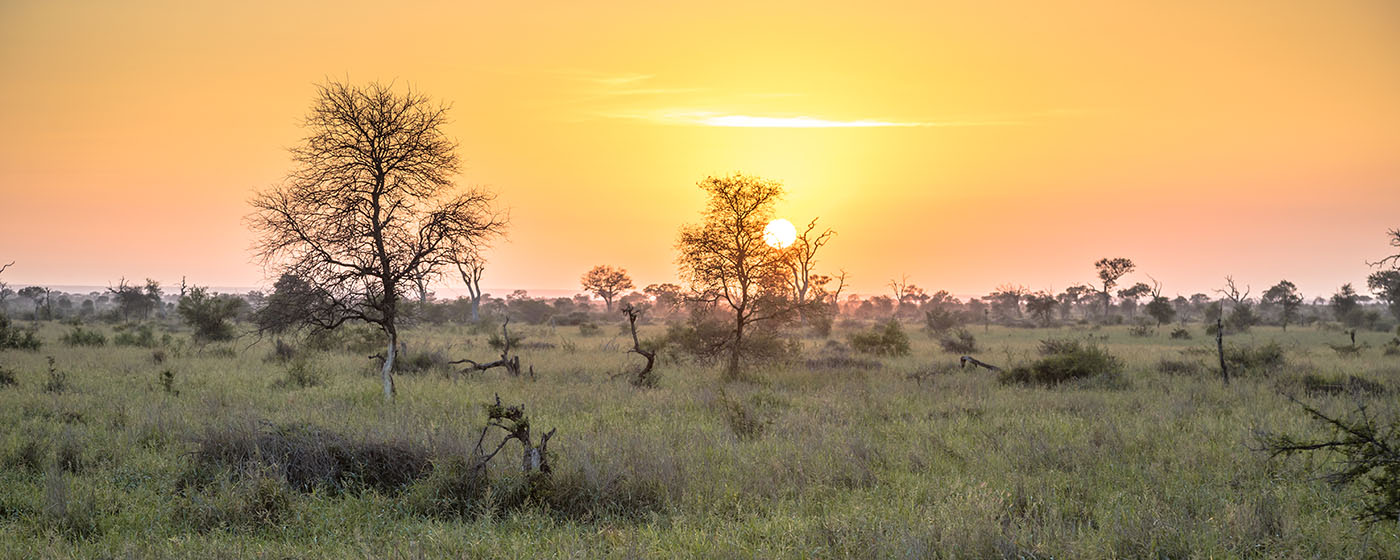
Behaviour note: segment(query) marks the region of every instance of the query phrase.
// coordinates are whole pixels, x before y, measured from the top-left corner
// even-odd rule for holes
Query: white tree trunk
[[[384,396],[386,403],[393,401],[395,390],[392,373],[397,351],[396,336],[390,335],[386,356],[382,368],[382,376]]]

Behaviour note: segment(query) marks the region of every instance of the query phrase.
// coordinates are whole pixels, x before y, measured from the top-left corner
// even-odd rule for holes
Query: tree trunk
[[[471,298],[471,321],[474,323],[478,323],[480,319],[479,312],[481,297],[482,296],[476,295]]]
[[[385,402],[389,403],[393,401],[395,393],[395,388],[392,373],[397,351],[397,336],[395,331],[391,330],[388,333],[389,337],[386,357],[381,370]]]
[[[726,372],[726,378],[730,380],[737,379],[739,375],[740,359],[744,326],[742,309],[736,312],[736,320],[734,342],[731,352],[728,366]]]

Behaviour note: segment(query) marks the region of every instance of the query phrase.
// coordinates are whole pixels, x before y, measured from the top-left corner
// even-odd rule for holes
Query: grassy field
[[[1385,333],[1360,333],[1361,354],[1344,358],[1326,344],[1346,343],[1340,332],[1262,327],[1227,339],[1235,345],[1281,344],[1287,363],[1270,371],[1248,371],[1224,387],[1214,366],[1213,339],[1191,324],[1192,340],[1131,336],[1125,327],[973,330],[985,361],[1006,366],[1032,361],[1040,339],[1093,337],[1127,366],[1118,379],[1090,379],[1051,388],[1000,384],[993,372],[955,369],[957,357],[911,326],[912,355],[853,367],[827,367],[815,360],[826,340],[808,338],[802,359],[754,369],[750,380],[723,384],[717,368],[669,359],[659,362],[659,387],[639,390],[618,374],[638,367],[617,324],[585,337],[577,327],[526,327],[521,360],[535,369],[536,379],[506,377],[499,369],[463,376],[437,368],[398,376],[398,402],[382,404],[374,366],[361,348],[307,353],[292,361],[277,360],[270,340],[190,348],[181,332],[163,348],[64,346],[58,338],[73,327],[46,323],[40,352],[3,351],[0,360],[19,384],[0,388],[0,556],[269,558],[418,557],[970,557],[1141,558],[1145,557],[1400,558],[1400,524],[1363,525],[1354,519],[1361,497],[1354,487],[1335,488],[1318,478],[1328,464],[1308,459],[1271,460],[1255,439],[1259,430],[1318,435],[1325,433],[1283,394],[1289,391],[1329,411],[1348,411],[1359,398],[1393,414],[1400,381],[1400,356],[1382,355]],[[296,487],[278,466],[219,462],[218,446],[278,433],[381,446],[435,462],[431,473],[398,485],[350,481],[341,486]],[[498,394],[505,404],[524,404],[537,433],[554,427],[552,482],[532,487],[518,473],[519,447],[508,448],[493,464],[489,485],[455,493],[451,458],[470,451],[486,421],[482,406]],[[408,331],[409,352],[494,360],[485,333],[452,326]],[[1361,377],[1384,385],[1384,393],[1305,392],[1304,375]],[[1162,359],[1203,364],[1200,372],[1162,373]],[[112,327],[89,325],[112,339]]]

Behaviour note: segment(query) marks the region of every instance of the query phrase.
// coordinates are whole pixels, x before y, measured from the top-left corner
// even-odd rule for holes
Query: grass
[[[1193,339],[1129,335],[1128,327],[1024,329],[974,327],[979,359],[1011,369],[1037,361],[1043,339],[1087,340],[1123,362],[1116,384],[1002,385],[985,369],[956,369],[957,357],[928,336],[910,336],[910,355],[821,360],[828,339],[805,338],[802,357],[752,370],[749,381],[721,383],[719,369],[662,355],[658,388],[636,389],[618,374],[636,367],[611,324],[601,334],[521,325],[520,336],[554,345],[519,349],[523,366],[534,365],[537,381],[491,372],[451,376],[427,371],[397,376],[398,402],[381,403],[375,363],[350,349],[302,350],[291,364],[276,360],[273,340],[196,349],[181,330],[156,327],[149,336],[165,353],[158,363],[146,345],[58,346],[67,326],[42,325],[43,351],[3,350],[0,362],[16,379],[0,396],[0,557],[617,557],[1400,557],[1400,526],[1357,524],[1357,490],[1320,481],[1316,461],[1273,460],[1252,448],[1256,429],[1312,434],[1316,426],[1280,392],[1290,391],[1329,410],[1343,410],[1359,398],[1393,414],[1400,360],[1382,353],[1388,334],[1360,332],[1361,355],[1340,360],[1327,344],[1336,335],[1303,328],[1257,328],[1226,340],[1258,363],[1223,387],[1215,368],[1214,339],[1192,324]],[[485,421],[482,406],[499,394],[504,402],[525,404],[537,432],[559,429],[549,446],[555,471],[546,485],[519,474],[520,448],[512,442],[481,481],[458,458],[470,451]],[[493,357],[488,333],[448,326],[406,331],[409,346],[456,359]],[[45,391],[50,354],[65,377],[63,391]],[[413,476],[397,477],[383,457],[412,457]],[[842,342],[869,324],[836,329],[829,338]],[[657,337],[665,328],[649,324],[642,337]],[[162,386],[169,370],[179,391]],[[238,452],[219,455],[220,441]]]

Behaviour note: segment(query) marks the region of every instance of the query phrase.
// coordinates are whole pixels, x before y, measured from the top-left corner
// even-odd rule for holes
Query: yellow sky
[[[699,215],[701,177],[738,171],[784,182],[789,194],[779,213],[800,224],[815,216],[839,232],[820,265],[851,272],[857,290],[871,292],[904,273],[921,286],[979,295],[1006,281],[1046,290],[1088,280],[1099,256],[1129,256],[1173,292],[1208,291],[1227,273],[1259,289],[1287,277],[1311,296],[1365,278],[1367,261],[1386,255],[1385,229],[1400,226],[1400,4],[1393,2],[1138,2],[927,4],[752,3],[569,2],[390,5],[379,3],[4,2],[0,10],[0,261],[19,261],[4,277],[10,283],[107,284],[122,276],[229,286],[262,285],[265,275],[250,260],[246,200],[287,173],[300,119],[325,77],[397,81],[454,104],[451,134],[460,140],[464,184],[490,186],[512,212],[511,238],[491,253],[486,286],[571,289],[593,264],[625,266],[640,285],[673,279],[676,229]]]

